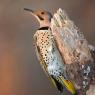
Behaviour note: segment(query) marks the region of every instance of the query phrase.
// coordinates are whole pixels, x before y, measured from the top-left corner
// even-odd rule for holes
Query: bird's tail
[[[53,76],[51,76],[51,79],[54,85],[56,86],[60,93],[64,93],[64,89],[65,89],[71,93],[73,95],[77,95],[76,89],[75,88],[72,82],[66,79],[62,76],[60,76],[56,78]]]

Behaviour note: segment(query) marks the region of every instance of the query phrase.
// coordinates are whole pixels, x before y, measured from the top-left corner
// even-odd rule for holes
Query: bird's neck
[[[40,22],[40,28],[43,27],[50,27],[50,23],[51,22],[47,21],[42,22],[44,21]]]

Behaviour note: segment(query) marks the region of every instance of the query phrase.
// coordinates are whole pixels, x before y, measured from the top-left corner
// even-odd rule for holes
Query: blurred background
[[[67,12],[69,16],[75,23],[84,34],[89,43],[95,45],[95,0],[0,0],[0,95],[48,95],[58,95],[58,93],[57,91],[52,84],[48,79],[41,68],[39,62],[38,62],[35,54],[35,50],[33,44],[33,36],[38,27],[38,23],[36,19],[27,12],[22,9],[25,7],[36,10],[40,9],[44,9],[49,11],[53,13],[56,12],[56,11],[59,7],[63,9]]]

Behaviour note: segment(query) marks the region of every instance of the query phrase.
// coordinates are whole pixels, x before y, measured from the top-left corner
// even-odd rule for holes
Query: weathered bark
[[[60,9],[59,9],[55,15],[54,16],[52,20],[51,25],[52,32],[54,36],[55,40],[61,55],[62,55],[63,61],[64,61],[66,65],[66,69],[69,77],[73,82],[75,86],[78,93],[78,95],[95,95],[95,52],[91,47],[90,48],[88,43],[87,41],[84,37],[84,36],[77,28],[74,24],[68,17],[65,12]]]
[[[89,90],[88,90],[86,95],[95,95],[95,85],[90,85],[90,86]]]

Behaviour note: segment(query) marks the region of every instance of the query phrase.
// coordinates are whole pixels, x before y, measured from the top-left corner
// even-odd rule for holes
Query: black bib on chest
[[[47,25],[46,27],[42,27],[37,30],[48,30],[49,28]]]

